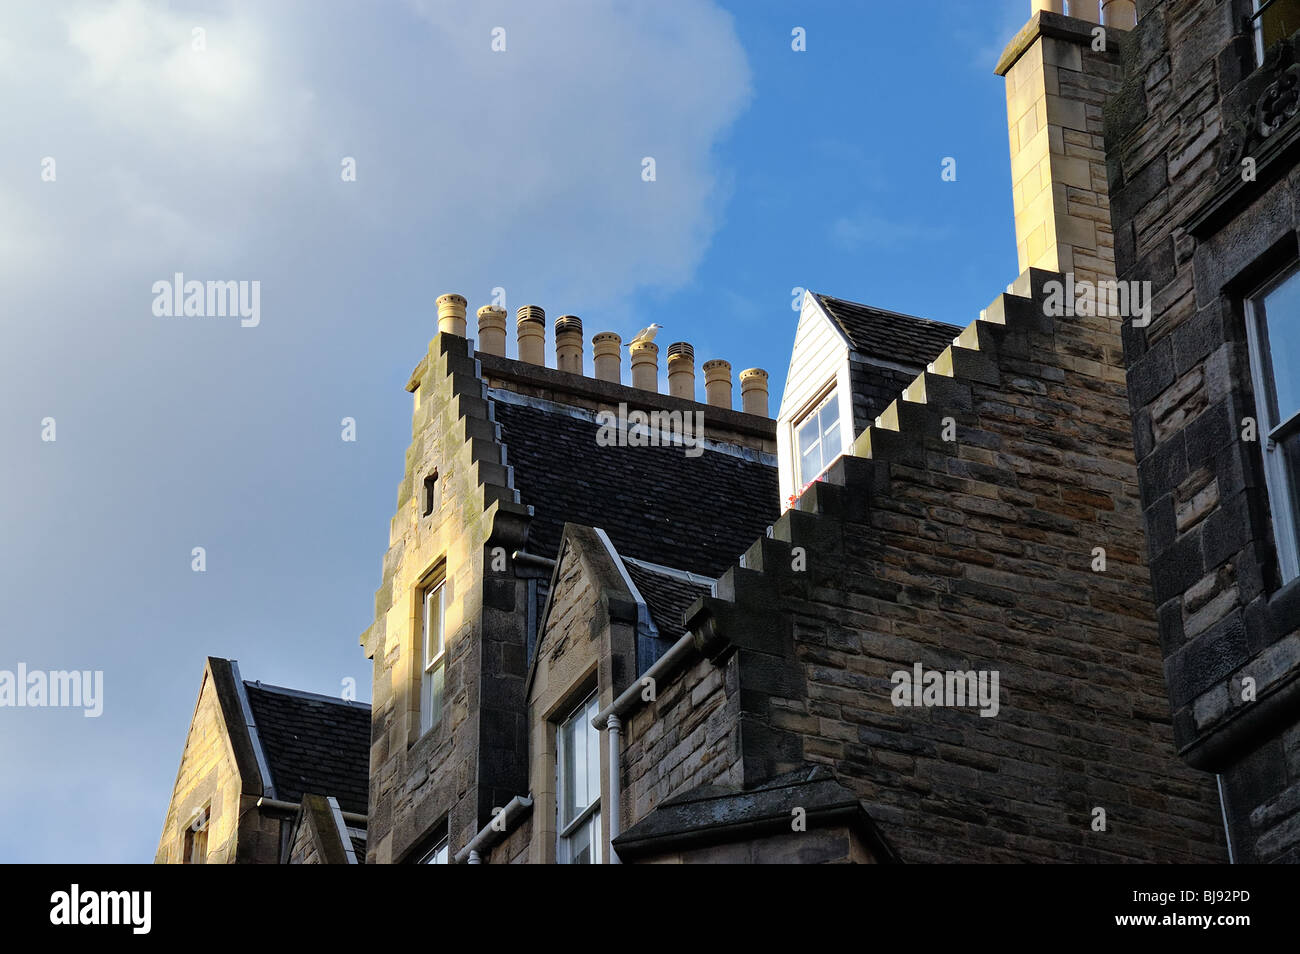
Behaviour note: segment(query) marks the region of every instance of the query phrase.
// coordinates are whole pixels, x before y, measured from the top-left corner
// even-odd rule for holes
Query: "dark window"
[[[440,506],[440,490],[438,482],[438,474],[436,470],[424,479],[423,515],[428,516]]]
[[[1300,388],[1294,370],[1300,366],[1300,263],[1294,265],[1246,300],[1247,334],[1256,403],[1258,438],[1261,443],[1267,490],[1273,517],[1275,539],[1283,583],[1300,576],[1300,400]]]
[[[184,838],[184,846],[182,864],[205,864],[207,856],[207,834],[210,821],[210,806],[206,806],[196,813],[186,830]]]
[[[1300,29],[1300,0],[1254,0],[1255,12],[1251,18],[1255,40],[1258,63],[1262,64],[1267,51],[1279,41],[1288,38]]]

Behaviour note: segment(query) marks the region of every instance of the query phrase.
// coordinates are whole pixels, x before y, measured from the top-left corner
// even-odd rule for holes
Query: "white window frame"
[[[591,864],[600,864],[603,860],[600,781],[603,777],[600,764],[601,752],[599,733],[590,723],[599,710],[595,692],[556,725],[556,862],[562,864],[573,864],[573,837],[585,828],[590,846]],[[564,808],[567,798],[565,763],[569,756],[565,728],[576,721],[581,725],[588,756],[595,748],[595,765],[588,764],[588,772],[593,773],[597,782],[597,795],[590,803],[566,824],[564,820]]]
[[[792,425],[791,445],[796,479],[795,486],[795,493],[818,477],[839,457],[844,453],[844,438],[845,428],[842,410],[839,404],[837,385],[832,385],[810,408],[796,419]],[[803,474],[803,454],[800,441],[800,430],[814,418],[818,419],[817,425],[818,431],[817,444],[821,458],[821,467],[816,473],[807,475]],[[833,454],[827,455],[825,451],[825,435],[820,422],[821,411],[834,403],[837,415],[836,426],[838,430],[838,445]]]
[[[428,732],[440,722],[442,713],[442,692],[438,693],[435,700],[434,685],[440,671],[445,683],[446,637],[445,628],[445,577],[438,577],[421,589],[419,609],[420,643],[420,657],[422,664],[420,691],[420,735]],[[430,656],[430,605],[436,596],[438,615],[436,630],[438,640],[438,650]]]
[[[420,859],[419,864],[450,864],[449,845],[449,836],[444,834],[436,844]]]
[[[1289,280],[1300,280],[1300,262],[1293,262],[1245,299],[1246,328],[1252,378],[1254,386],[1258,438],[1260,442],[1279,564],[1283,585],[1300,576],[1300,540],[1292,488],[1300,479],[1300,474],[1292,474],[1281,443],[1287,440],[1300,440],[1300,411],[1293,412],[1287,420],[1279,422],[1274,381],[1275,370],[1267,338],[1267,316],[1258,312],[1256,303]],[[1293,319],[1300,323],[1300,314]]]

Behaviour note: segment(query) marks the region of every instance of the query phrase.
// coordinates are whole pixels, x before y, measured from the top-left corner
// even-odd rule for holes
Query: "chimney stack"
[[[757,415],[764,417],[768,417],[768,373],[764,370],[756,368],[750,368],[740,372],[739,377],[741,385],[742,401],[742,408],[745,413]]]
[[[542,307],[535,305],[524,305],[517,310],[517,326],[518,360],[540,366],[545,366],[545,312]]]
[[[621,336],[612,332],[602,332],[593,336],[593,354],[594,376],[597,380],[621,384]]]
[[[658,366],[657,361],[659,348],[653,341],[635,341],[631,346],[631,363],[632,383],[633,387],[657,393],[658,373]]]
[[[447,333],[466,338],[466,311],[467,301],[463,296],[456,294],[443,294],[437,300],[438,324],[438,333]]]
[[[731,367],[730,363],[722,359],[713,359],[703,363],[705,378],[706,401],[711,406],[732,410],[732,388]]]
[[[506,325],[507,313],[505,309],[498,306],[486,305],[477,310],[478,324],[478,350],[484,353],[502,357],[506,356]]]
[[[695,372],[693,347],[687,342],[678,342],[669,345],[667,352],[668,384],[669,395],[695,401]]]
[[[1064,14],[1064,0],[1031,0],[1031,16],[1041,11],[1045,11],[1058,14]]]
[[[564,315],[556,319],[555,330],[557,369],[579,375],[583,375],[583,332],[581,318],[571,315]]]
[[[1105,51],[1093,49],[1093,31],[1101,6],[1099,0],[1073,0],[1070,18],[1059,17],[1061,4],[1052,0],[1034,0],[1034,17],[1004,51],[996,70],[1006,81],[1015,229],[1020,272],[1032,267],[1075,275],[1076,281],[1114,280],[1114,238],[1110,223],[1102,103],[1118,90],[1119,44],[1112,42]],[[1106,17],[1117,22],[1127,16],[1132,26],[1132,4],[1108,0]]]

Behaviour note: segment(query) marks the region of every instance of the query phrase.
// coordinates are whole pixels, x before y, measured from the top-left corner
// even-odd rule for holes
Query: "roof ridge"
[[[878,306],[813,291],[814,296],[823,301],[839,302],[857,307],[871,310],[887,316],[904,318],[915,321],[961,330],[964,326],[958,325],[932,318],[896,311]]]
[[[354,700],[348,700],[333,696],[269,684],[265,684],[258,680],[242,680],[245,686],[266,691],[294,697],[332,703],[348,707],[367,710],[371,709],[370,704]]]
[[[710,588],[717,582],[716,578],[686,570],[620,554],[620,558],[626,563],[629,563],[647,572],[654,573],[661,576],[666,576],[701,587]]]

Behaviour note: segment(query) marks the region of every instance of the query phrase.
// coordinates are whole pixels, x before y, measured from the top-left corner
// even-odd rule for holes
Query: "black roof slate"
[[[817,299],[825,311],[844,333],[856,351],[905,364],[923,366],[934,360],[963,329],[957,326],[885,310],[816,293]]]
[[[342,810],[363,814],[367,812],[371,713],[369,705],[245,681],[246,694],[279,801],[299,802],[305,793],[336,797]]]
[[[706,584],[697,584],[626,560],[624,565],[644,600],[661,638],[670,645],[686,632],[683,620],[686,610],[698,599],[709,594],[711,588]]]
[[[681,447],[599,447],[596,442],[599,426],[593,421],[574,417],[564,411],[497,401],[493,403],[521,501],[536,508],[528,538],[528,550],[551,558],[557,554],[564,522],[604,529],[620,554],[713,577],[722,574],[779,515],[776,466],[707,448],[700,456],[688,458]]]

